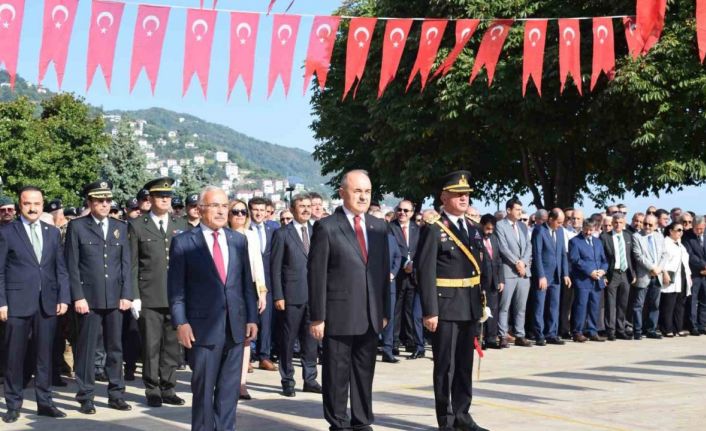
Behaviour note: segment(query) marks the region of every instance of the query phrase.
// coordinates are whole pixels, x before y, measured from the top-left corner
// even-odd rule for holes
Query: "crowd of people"
[[[134,380],[139,361],[147,406],[183,405],[185,401],[176,392],[176,371],[191,366],[194,397],[193,429],[210,429],[208,424],[228,423],[235,418],[218,414],[218,384],[240,387],[235,399],[248,400],[247,375],[257,370],[280,373],[283,397],[296,396],[294,358],[301,358],[303,392],[324,393],[324,415],[334,429],[345,429],[347,419],[341,416],[341,395],[327,395],[326,387],[347,385],[351,373],[324,372],[322,389],[316,363],[342,359],[349,343],[374,344],[384,363],[398,363],[404,348],[407,361],[425,357],[430,339],[435,359],[435,390],[444,385],[442,368],[451,366],[445,339],[461,335],[478,339],[483,349],[561,345],[568,339],[578,343],[706,335],[706,219],[689,211],[651,208],[631,215],[625,205],[612,205],[588,218],[580,208],[540,210],[529,216],[518,198],[508,200],[505,211],[482,215],[468,203],[468,185],[465,174],[453,174],[448,181],[447,200],[442,208],[421,210],[405,198],[386,214],[376,202],[355,201],[370,190],[352,190],[342,206],[330,215],[349,219],[344,238],[339,238],[317,193],[294,195],[288,208],[276,214],[271,201],[256,197],[247,202],[226,197],[220,189],[210,188],[182,199],[174,195],[172,178],[156,178],[120,207],[113,199],[112,183],[100,180],[84,187],[84,208],[64,208],[60,199],[47,200],[39,188],[28,186],[18,192],[18,202],[0,195],[0,326],[4,332],[0,356],[7,407],[3,420],[10,424],[18,419],[25,387],[34,376],[39,415],[65,417],[52,403],[51,386],[67,386],[61,375],[75,377],[80,413],[95,414],[95,381],[108,381],[108,405],[116,410],[131,410],[124,398],[125,382]],[[241,367],[225,382],[194,364],[212,361],[213,350],[202,348],[217,321],[199,301],[222,302],[227,312],[222,333],[212,344],[221,345],[218,358],[237,357]],[[362,278],[368,280],[367,313],[365,303],[353,304],[347,276],[331,281],[331,272],[361,264]],[[225,297],[193,292],[193,274],[215,265],[214,283],[223,282]],[[371,397],[364,384],[352,403],[351,415],[372,422],[365,400]],[[360,255],[345,259],[332,249],[345,238],[360,246]],[[385,272],[385,294],[380,303],[374,301],[372,273]],[[207,246],[214,263],[200,261],[185,238],[189,231],[196,246]],[[229,296],[234,273],[249,287],[236,297]],[[472,420],[458,415],[456,429],[482,430]],[[480,328],[448,326],[456,314]],[[438,401],[448,395],[436,393],[440,429],[448,429]],[[361,363],[346,365],[358,371],[372,369],[367,355]],[[465,300],[454,299],[457,291],[474,292]],[[469,368],[457,378],[470,380]]]

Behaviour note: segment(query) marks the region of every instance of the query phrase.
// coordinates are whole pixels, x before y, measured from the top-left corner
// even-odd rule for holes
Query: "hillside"
[[[211,123],[194,116],[160,108],[129,111],[105,110],[91,105],[91,110],[97,114],[116,115],[138,121],[146,121],[145,132],[151,145],[153,140],[167,137],[170,131],[176,131],[182,142],[170,142],[166,145],[155,145],[157,155],[166,159],[192,158],[205,150],[209,152],[224,151],[228,153],[231,161],[238,163],[242,168],[251,171],[254,178],[266,178],[273,175],[283,178],[289,178],[291,183],[301,183],[310,188],[319,189],[326,179],[320,175],[320,166],[308,152],[258,140],[222,125]],[[18,75],[16,80],[14,93],[9,87],[9,77],[4,70],[0,70],[0,102],[23,96],[37,102],[52,96],[53,92],[29,83]],[[195,148],[185,148],[183,140],[188,140],[195,142]],[[106,121],[106,131],[110,132],[113,125]]]

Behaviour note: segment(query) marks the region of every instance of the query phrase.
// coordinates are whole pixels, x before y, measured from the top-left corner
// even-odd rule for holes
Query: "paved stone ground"
[[[706,430],[706,336],[681,339],[626,341],[526,348],[516,347],[502,351],[488,351],[482,363],[481,381],[474,381],[473,416],[478,423],[492,430],[567,431]],[[129,383],[127,399],[133,406],[133,412],[122,413],[107,408],[105,384],[101,384],[97,392],[98,415],[87,417],[79,414],[73,398],[76,386],[72,383],[56,393],[56,404],[68,413],[67,419],[55,420],[36,416],[32,390],[27,390],[21,420],[11,426],[1,423],[0,430],[90,430],[113,431],[142,430],[154,431],[188,429],[190,414],[189,372],[179,372],[179,391],[188,401],[185,407],[148,408],[144,403],[141,382]],[[431,359],[403,361],[398,364],[377,363],[374,399],[375,431],[401,430],[416,431],[436,429],[431,384]],[[244,431],[325,430],[320,397],[299,392],[294,400],[279,396],[279,374],[257,370],[250,377],[249,389],[255,399],[238,404],[238,429]],[[5,411],[4,402],[0,402],[0,410]]]

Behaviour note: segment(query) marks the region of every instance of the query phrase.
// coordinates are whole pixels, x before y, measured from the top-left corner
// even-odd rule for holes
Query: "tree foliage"
[[[89,115],[89,108],[81,99],[69,94],[60,94],[43,101],[38,106],[25,98],[19,98],[14,101],[0,103],[0,176],[3,180],[5,191],[13,195],[22,187],[29,184],[36,185],[43,189],[48,199],[60,198],[68,205],[76,205],[81,202],[80,193],[84,185],[99,178],[100,155],[107,147],[109,139],[104,133],[102,118]]]
[[[206,172],[203,166],[199,165],[189,165],[184,167],[179,182],[178,186],[175,190],[175,193],[184,198],[192,194],[197,194],[207,185],[212,182],[212,177]]]
[[[129,120],[122,120],[116,127],[116,132],[112,137],[112,142],[102,157],[101,177],[110,180],[113,184],[113,198],[122,204],[128,199],[134,197],[149,179],[146,169],[146,156],[138,144],[134,136]]]
[[[472,85],[467,84],[480,40],[490,22],[484,20],[448,76],[432,82],[421,93],[419,77],[405,94],[405,87],[419,47],[420,22],[413,26],[397,76],[381,99],[376,99],[385,21],[378,22],[365,73],[355,99],[342,100],[348,22],[343,20],[340,39],[336,44],[325,91],[314,90],[312,105],[317,118],[311,126],[320,142],[313,155],[323,163],[324,174],[333,173],[332,186],[340,180],[340,172],[353,168],[369,169],[377,194],[394,193],[420,202],[438,189],[438,179],[446,172],[461,168],[473,171],[474,198],[488,201],[511,195],[530,192],[537,207],[569,206],[587,197],[600,204],[609,197],[629,192],[644,195],[700,183],[706,179],[706,165],[702,154],[705,135],[706,74],[697,57],[693,0],[670,0],[663,37],[649,54],[634,61],[628,56],[622,21],[613,20],[618,72],[611,83],[603,76],[592,93],[589,89],[592,53],[592,21],[581,21],[581,59],[584,96],[579,95],[571,80],[560,96],[558,69],[558,22],[549,22],[545,53],[542,98],[538,96],[531,82],[523,99],[522,88],[523,24],[515,23],[506,42],[490,89],[483,71]],[[339,12],[346,15],[362,16],[466,18],[610,16],[635,13],[635,0],[595,0],[576,2],[553,0],[411,0],[403,2],[391,0],[363,0],[346,2]],[[454,25],[449,24],[436,63],[437,67],[454,43]]]

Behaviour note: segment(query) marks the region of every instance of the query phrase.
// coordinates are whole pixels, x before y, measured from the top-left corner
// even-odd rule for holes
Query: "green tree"
[[[48,199],[59,197],[68,205],[76,205],[81,202],[80,193],[84,184],[97,179],[99,167],[99,155],[106,147],[108,139],[103,132],[102,118],[89,115],[88,107],[81,99],[69,94],[60,94],[43,101],[37,106],[24,97],[13,101],[0,103],[0,175],[3,179],[6,192],[15,195],[22,186],[29,184],[36,185],[43,189]]]
[[[179,184],[176,189],[176,193],[183,198],[192,194],[199,193],[205,186],[209,184],[212,178],[207,173],[203,166],[204,165],[188,165],[183,168],[182,174],[179,179]]]
[[[593,92],[589,92],[592,52],[591,21],[581,21],[581,56],[584,96],[580,96],[571,82],[560,96],[558,73],[558,23],[551,20],[548,28],[541,99],[530,82],[526,98],[522,96],[523,24],[515,23],[504,46],[491,88],[483,71],[472,85],[467,85],[476,51],[489,22],[483,21],[449,75],[430,83],[421,94],[418,77],[407,94],[404,90],[419,47],[419,22],[414,25],[396,78],[379,101],[377,95],[384,21],[377,25],[365,73],[356,97],[342,101],[348,21],[342,23],[343,40],[337,41],[325,91],[313,90],[312,105],[316,119],[311,126],[320,142],[313,155],[323,164],[323,174],[333,173],[332,186],[338,184],[341,172],[353,168],[369,169],[377,194],[389,193],[401,194],[419,202],[437,191],[439,178],[448,171],[462,168],[472,170],[476,199],[494,200],[514,194],[530,192],[537,207],[569,206],[581,201],[584,196],[600,204],[609,197],[630,192],[645,195],[705,181],[706,165],[702,155],[705,129],[706,75],[698,60],[695,44],[694,2],[690,0],[671,0],[662,40],[649,54],[634,61],[628,57],[622,22],[614,20],[617,72],[613,83],[602,77]],[[426,1],[363,0],[346,2],[338,13],[357,16],[380,16],[471,17],[478,18],[511,17],[604,16],[635,13],[635,0],[569,2],[557,0],[438,0]],[[440,63],[454,44],[454,24],[448,26],[436,64]]]
[[[117,126],[110,145],[102,157],[101,177],[110,180],[113,184],[113,190],[114,198],[121,204],[135,195],[150,178],[146,170],[146,157],[136,140],[128,120],[123,119]]]

